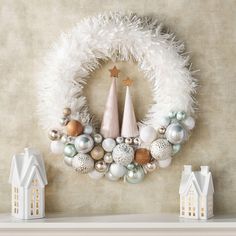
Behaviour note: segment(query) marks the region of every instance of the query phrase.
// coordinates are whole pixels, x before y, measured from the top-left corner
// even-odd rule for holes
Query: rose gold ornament
[[[139,164],[143,165],[149,163],[151,159],[150,153],[149,150],[148,150],[144,148],[140,148],[136,150],[135,155],[135,161]]]
[[[76,136],[80,135],[83,131],[83,127],[81,123],[79,121],[75,120],[71,120],[67,125],[67,134],[70,136]]]

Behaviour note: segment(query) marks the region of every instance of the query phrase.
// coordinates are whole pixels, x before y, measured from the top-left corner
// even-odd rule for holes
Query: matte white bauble
[[[93,127],[90,125],[86,125],[84,128],[83,132],[86,134],[92,134],[93,130]]]
[[[158,160],[162,160],[167,159],[171,156],[172,152],[172,147],[170,143],[165,139],[157,139],[151,144],[150,149],[150,150],[152,157]]]
[[[52,141],[50,145],[51,152],[55,154],[62,154],[64,151],[64,145],[61,141],[57,140],[56,141]]]
[[[187,128],[190,130],[192,130],[195,126],[195,121],[193,117],[190,116],[186,118],[183,122],[183,123],[186,127]]]
[[[99,172],[98,171],[94,169],[95,170],[93,170],[87,174],[89,175],[91,179],[98,180],[102,178],[103,178],[104,174],[105,173]]]
[[[118,181],[119,179],[119,177],[115,177],[109,172],[108,171],[105,175],[106,179],[108,179],[110,181]]]
[[[119,144],[113,149],[113,151],[112,155],[115,162],[122,165],[126,166],[132,162],[134,157],[134,152],[133,148],[130,145],[123,143]]]
[[[91,136],[87,134],[83,134],[79,136],[75,139],[74,144],[78,152],[83,153],[87,153],[91,151],[94,145],[94,142]]]
[[[165,127],[166,128],[170,123],[170,118],[168,117],[164,117],[160,118],[160,119],[159,123],[160,127]]]
[[[103,149],[107,152],[112,152],[112,151],[116,145],[116,143],[114,139],[110,138],[107,138],[103,140],[102,145]]]
[[[159,160],[158,163],[160,168],[168,168],[166,167],[170,166],[171,162],[172,162],[172,158],[170,156],[170,158],[163,160]]]
[[[153,127],[149,126],[144,126],[146,127],[141,128],[140,133],[140,137],[143,142],[151,143],[151,142],[155,140],[157,136],[157,132],[156,131]]]
[[[125,175],[127,171],[126,167],[125,167],[122,165],[116,163],[112,163],[114,164],[111,164],[110,168],[110,172],[114,177],[118,177],[119,178]]]
[[[87,173],[93,170],[94,166],[94,160],[87,154],[82,153],[78,153],[73,159],[72,163],[72,167],[77,171],[78,171],[84,174],[85,173]]]
[[[187,137],[187,133],[185,129],[178,123],[173,123],[167,127],[166,132],[165,134],[168,141],[173,144],[179,144],[185,141],[186,137]]]

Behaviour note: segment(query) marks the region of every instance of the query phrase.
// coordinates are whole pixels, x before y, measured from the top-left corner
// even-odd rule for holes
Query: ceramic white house
[[[30,148],[25,148],[24,153],[17,154],[13,156],[10,173],[9,181],[12,186],[12,216],[22,219],[32,219],[41,218],[45,216],[45,185],[47,185],[47,180],[45,168],[43,159],[41,154],[37,150]]]
[[[212,177],[211,173],[208,166],[201,166],[201,171],[192,171],[192,165],[185,165],[182,174],[180,186],[179,190],[180,198],[180,217],[195,219],[207,219],[213,216],[213,199],[214,189]]]

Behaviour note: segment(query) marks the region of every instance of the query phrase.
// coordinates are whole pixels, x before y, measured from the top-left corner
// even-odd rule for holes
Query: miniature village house
[[[213,216],[213,199],[214,189],[212,177],[211,173],[208,166],[201,166],[201,171],[192,171],[192,165],[185,165],[182,174],[180,186],[179,190],[180,198],[180,217],[195,219],[207,219]]]
[[[42,156],[39,152],[31,148],[26,148],[23,153],[17,154],[13,156],[10,173],[9,181],[12,186],[12,216],[22,219],[30,219],[41,218],[45,216],[45,197],[44,193],[45,189],[45,185],[47,185],[47,180],[45,168]]]

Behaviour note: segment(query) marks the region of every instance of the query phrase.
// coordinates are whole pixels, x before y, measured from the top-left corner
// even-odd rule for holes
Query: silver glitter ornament
[[[105,162],[109,164],[113,162],[113,160],[112,153],[107,153],[103,156],[105,157],[103,158]]]
[[[68,124],[69,120],[69,118],[67,117],[62,117],[59,121],[60,125],[65,126]]]
[[[57,130],[50,130],[48,134],[49,137],[52,141],[60,139],[61,135],[59,131]]]
[[[103,138],[102,135],[97,133],[97,134],[94,135],[94,139],[95,143],[100,144],[101,143]]]
[[[82,153],[78,153],[73,159],[72,163],[72,167],[77,171],[78,171],[84,174],[89,172],[93,170],[94,166],[94,160],[87,154]]]
[[[74,142],[76,148],[78,152],[85,153],[87,153],[91,151],[94,145],[94,142],[91,136],[87,134],[83,134],[77,137],[76,138]]]
[[[154,172],[152,171],[156,170],[157,166],[157,163],[154,161],[151,162],[144,165],[143,166],[144,170],[147,172]]]
[[[133,140],[132,142],[132,138],[125,138],[125,143],[130,145],[131,143],[132,145]]]
[[[133,143],[134,141],[134,144],[139,146],[141,143],[141,142],[140,138],[134,138]]]
[[[120,144],[118,144],[113,150],[112,155],[115,162],[122,165],[126,166],[131,163],[134,157],[134,152],[133,148],[129,145],[124,143]]]
[[[64,156],[64,163],[69,166],[71,167],[72,165],[73,158],[66,156]]]
[[[103,173],[107,171],[108,170],[108,166],[105,162],[105,161],[102,160],[95,163],[95,168],[98,172],[102,172]]]
[[[142,167],[143,166],[137,165],[139,166],[134,166],[136,167],[131,170],[128,170],[128,171],[124,178],[125,182],[132,184],[136,184],[141,182],[144,179],[145,175],[144,171]]]
[[[110,138],[107,138],[103,140],[102,145],[103,149],[107,152],[112,152],[112,151],[116,145],[116,143],[114,139]]]
[[[72,144],[66,144],[64,148],[64,155],[70,157],[74,157],[77,153],[77,151],[74,145]]]
[[[124,138],[122,137],[117,137],[116,140],[117,143],[119,144],[124,142]]]
[[[167,159],[171,156],[172,152],[172,147],[168,140],[164,139],[157,139],[152,144],[151,143],[150,150],[152,157],[158,160],[163,160]]]
[[[93,127],[90,125],[86,125],[84,128],[83,133],[88,134],[92,134],[93,130]]]
[[[165,134],[168,141],[173,144],[179,144],[183,142],[186,138],[187,134],[186,130],[182,127],[183,126],[177,123],[173,123],[168,126]]]

